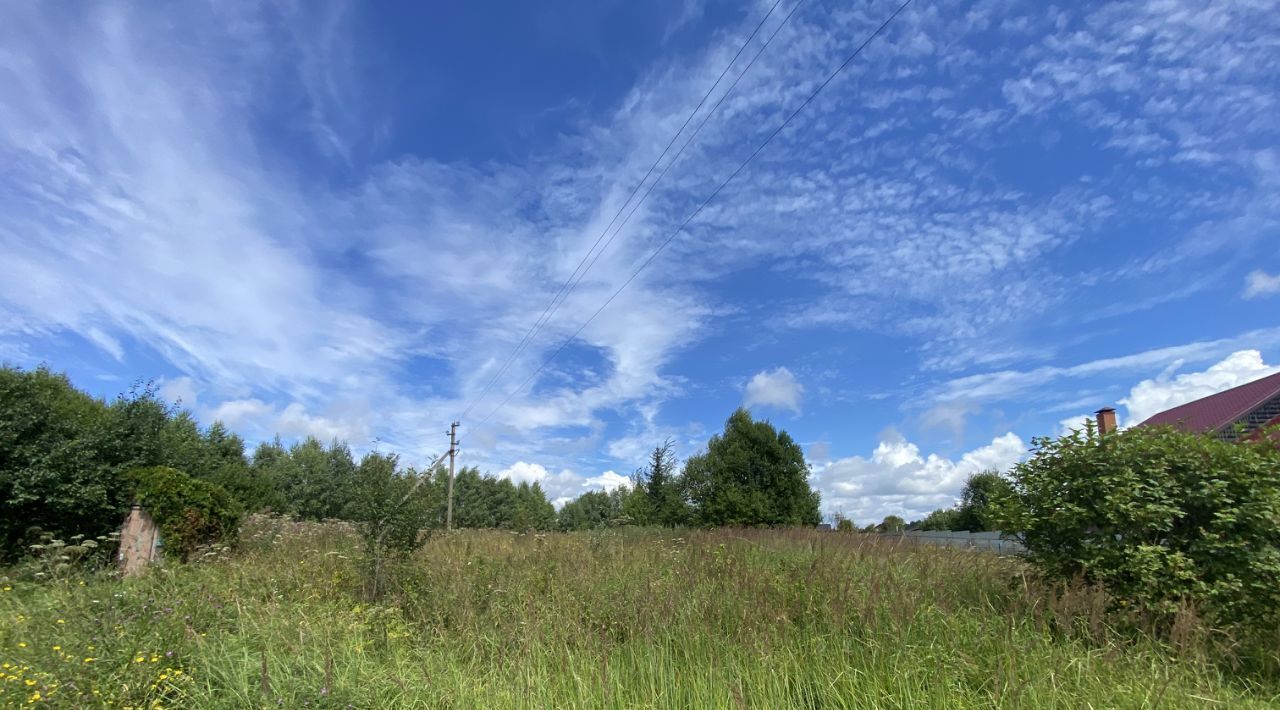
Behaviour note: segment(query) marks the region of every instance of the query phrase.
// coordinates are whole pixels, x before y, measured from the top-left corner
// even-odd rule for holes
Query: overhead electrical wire
[[[724,101],[731,95],[742,78],[747,74],[780,31],[789,21],[805,0],[799,0],[756,52],[745,68],[738,75],[717,101],[715,105],[707,112],[676,153],[663,169],[656,180],[651,183],[646,191],[631,209],[612,235],[583,271],[569,290],[570,294],[595,264],[645,201],[670,169],[676,163]],[[565,299],[569,298],[567,293]]]
[[[910,4],[913,0],[906,0],[838,66],[758,145],[720,185],[705,198],[606,300],[601,306],[532,373],[496,407],[485,416],[480,425],[485,423],[533,380],[625,289],[653,262],[656,258],[752,161],[778,135],[894,21]]]
[[[783,0],[776,0],[769,10],[742,44],[716,80],[689,114],[658,157],[633,189],[611,220],[576,266],[573,272],[553,297],[551,301],[499,369],[467,407],[458,419],[464,419],[487,394],[559,308],[617,235],[622,227],[618,228],[596,255],[595,260],[591,258],[597,247],[617,222],[633,199],[697,114],[717,88],[745,50],[756,37]],[[678,153],[650,186],[641,201],[650,193],[688,144],[687,140]],[[723,101],[724,95],[704,117],[695,134]],[[734,82],[734,87],[755,61],[755,57]],[[767,47],[777,33],[776,29],[763,46]],[[794,8],[778,27],[786,23],[794,12]],[[635,212],[634,207],[627,218]],[[805,1],[800,0],[797,7]],[[725,93],[732,91],[732,86]],[[583,264],[588,265],[584,271]]]

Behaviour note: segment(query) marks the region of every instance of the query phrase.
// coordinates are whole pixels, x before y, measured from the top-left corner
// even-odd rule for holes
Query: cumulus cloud
[[[1243,293],[1243,298],[1248,299],[1280,294],[1280,274],[1271,275],[1261,270],[1255,270],[1247,275],[1245,287]]]
[[[768,406],[799,413],[804,388],[786,367],[779,367],[770,371],[763,371],[754,375],[747,384],[745,389],[744,404],[749,407],[756,406]]]
[[[588,478],[583,484],[584,488],[601,489],[608,491],[612,491],[623,486],[628,486],[632,483],[629,477],[619,474],[609,469],[597,476]]]
[[[518,484],[540,482],[547,479],[549,474],[545,467],[539,464],[519,461],[513,465],[498,472],[497,477],[501,479],[508,479]]]
[[[1056,433],[1059,436],[1065,436],[1070,434],[1074,431],[1081,431],[1085,430],[1089,421],[1096,421],[1094,415],[1084,414],[1081,414],[1063,419],[1059,422],[1058,429]]]
[[[473,402],[619,208],[634,183],[735,51],[735,27],[722,28],[704,51],[674,54],[647,70],[618,103],[564,128],[564,141],[528,146],[528,161],[443,162],[404,153],[391,124],[366,119],[385,108],[358,91],[396,68],[353,61],[370,55],[345,12],[265,12],[253,5],[219,4],[144,12],[107,1],[73,15],[21,4],[0,27],[0,160],[0,284],[0,356],[38,352],[40,339],[78,333],[110,359],[128,361],[138,347],[192,379],[206,412],[236,418],[247,435],[344,432],[357,447],[374,433],[406,452],[440,451],[434,433]],[[1121,211],[1132,218],[1276,213],[1256,200],[1258,173],[1276,168],[1243,159],[1275,144],[1272,103],[1277,58],[1265,49],[1278,19],[1264,4],[1105,3],[1044,10],[1036,4],[944,2],[905,15],[677,239],[574,343],[595,353],[591,367],[556,364],[535,377],[537,367],[741,159],[883,13],[868,5],[834,13],[807,5],[598,263],[464,425],[486,420],[486,430],[467,431],[470,461],[497,469],[537,459],[549,466],[545,482],[578,490],[585,453],[563,454],[564,429],[598,430],[616,417],[629,434],[607,450],[614,457],[643,452],[638,440],[661,426],[628,427],[676,389],[675,358],[703,337],[712,313],[756,294],[718,292],[713,285],[724,273],[766,266],[778,280],[795,279],[819,292],[787,314],[792,327],[855,327],[907,338],[929,366],[956,368],[1025,359],[1027,348],[1004,340],[1060,302],[1077,249]],[[1029,190],[992,168],[991,149],[1018,135],[1047,135],[1054,116],[1072,118],[1119,150],[1159,166],[1169,178],[1144,194],[1124,159]],[[1049,380],[1128,371],[1171,354],[1152,351],[1142,358],[986,375],[934,389],[937,399],[976,404],[1001,395],[1028,401]],[[785,367],[753,376],[745,400],[799,413],[803,390]],[[1244,256],[1266,230],[1230,223],[1202,242]],[[931,423],[960,433],[969,404],[935,409]],[[1190,362],[1224,355],[1220,342],[1180,351]],[[1136,240],[1125,249],[1088,251],[1094,258],[1150,252]],[[1206,163],[1229,194],[1203,190]],[[487,416],[527,376],[532,385]],[[1114,106],[1130,106],[1141,116],[1114,115]]]
[[[988,444],[965,453],[955,460],[933,454],[922,454],[918,445],[891,432],[883,438],[869,457],[856,456],[840,459],[815,470],[811,483],[823,494],[823,508],[830,512],[841,511],[862,524],[881,521],[888,514],[899,515],[909,520],[919,518],[938,508],[954,505],[968,475],[989,469],[1005,471],[1026,455],[1027,445],[1020,437],[1011,432],[995,438]]]
[[[590,490],[600,490],[611,491],[621,486],[630,485],[630,479],[611,470],[605,471],[597,476],[583,477],[566,468],[558,473],[552,473],[542,464],[518,461],[495,474],[498,478],[510,480],[514,483],[538,483],[555,506],[559,508],[569,501]]]
[[[1144,380],[1133,387],[1128,396],[1119,402],[1127,408],[1126,425],[1137,424],[1162,411],[1253,381],[1280,371],[1280,366],[1265,364],[1260,350],[1251,349],[1235,352],[1201,372],[1192,372],[1171,376],[1183,363],[1177,361],[1156,378]]]

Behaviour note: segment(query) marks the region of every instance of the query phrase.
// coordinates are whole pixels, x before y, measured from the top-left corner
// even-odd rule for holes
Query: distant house
[[[1173,425],[1188,431],[1211,433],[1227,441],[1256,438],[1263,429],[1280,425],[1280,373],[1272,375],[1165,411],[1144,420],[1139,426]]]

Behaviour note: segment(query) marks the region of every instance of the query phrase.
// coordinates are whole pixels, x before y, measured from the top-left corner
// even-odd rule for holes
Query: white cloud
[[[1119,402],[1127,408],[1126,425],[1135,425],[1160,412],[1261,378],[1280,371],[1280,366],[1265,364],[1260,351],[1251,349],[1235,352],[1201,372],[1191,372],[1169,377],[1182,364],[1176,361],[1160,377],[1144,380],[1133,387],[1128,396]]]
[[[630,478],[610,470],[596,476],[592,477],[585,480],[582,487],[602,489],[606,491],[612,491],[623,486],[629,486],[631,482]]]
[[[1280,294],[1280,274],[1271,275],[1261,270],[1255,270],[1247,275],[1245,288],[1243,292],[1243,298],[1248,299]]]
[[[360,152],[374,107],[361,100],[357,36],[345,34],[353,9],[278,15],[235,4],[144,14],[105,2],[73,17],[24,4],[0,28],[0,159],[0,284],[0,354],[32,351],[11,341],[76,332],[117,360],[143,349],[188,374],[207,411],[236,417],[249,432],[346,432],[355,447],[375,434],[408,452],[439,452],[438,431],[476,396],[618,208],[632,185],[735,49],[733,27],[701,54],[653,67],[612,111],[567,127],[561,144],[531,146],[525,163],[471,165],[400,155],[389,141],[374,159]],[[724,300],[710,285],[721,274],[762,264],[827,292],[795,311],[794,323],[906,334],[930,367],[994,366],[1027,356],[1025,345],[1003,342],[1060,300],[1073,275],[1055,271],[1078,260],[1064,253],[1119,209],[1136,221],[1174,205],[1190,214],[1239,214],[1266,164],[1236,170],[1230,161],[1274,143],[1272,113],[1275,60],[1261,40],[1275,34],[1275,15],[1259,5],[1185,8],[1176,3],[1121,3],[1043,12],[1033,4],[1003,8],[944,2],[928,13],[907,13],[725,192],[573,345],[590,351],[590,370],[553,366],[480,430],[469,429],[538,366],[726,173],[843,52],[879,18],[862,6],[830,15],[799,14],[541,334],[465,424],[471,462],[498,468],[535,460],[562,471],[583,465],[563,449],[557,429],[584,428],[597,435],[606,417],[632,421],[677,389],[671,365],[682,349],[697,343]],[[1180,174],[1130,202],[1131,175],[1090,174],[1028,192],[991,169],[990,148],[1017,134],[1043,134],[1037,116],[1073,112],[1117,147],[1174,169],[1178,160],[1219,162],[1220,183],[1243,186],[1226,197],[1188,193]],[[936,401],[1023,396],[1053,379],[1129,371],[1177,356],[1204,360],[1258,342],[1218,342],[1073,367],[995,373],[941,387]],[[759,403],[799,412],[802,388],[783,367],[759,375]],[[274,117],[302,127],[305,140],[265,140],[256,131]],[[322,156],[274,152],[308,139],[339,166],[342,179],[328,180]],[[648,421],[608,449],[615,456],[642,452],[638,438],[662,429]],[[988,52],[996,11],[1018,35],[1010,46]],[[934,412],[935,423],[960,433],[968,403]],[[1139,120],[1111,120],[1104,108],[1117,103],[1141,108]],[[279,102],[279,89],[296,86],[302,94]]]
[[[800,410],[803,387],[786,367],[779,367],[771,371],[763,371],[754,375],[747,384],[745,390],[744,403],[747,407],[760,406],[769,406],[789,410],[798,414]]]
[[[501,479],[507,479],[517,483],[527,483],[540,482],[548,478],[548,471],[540,464],[519,461],[511,466],[498,472],[497,477]]]
[[[606,471],[596,476],[584,478],[566,469],[552,475],[542,464],[517,461],[516,463],[498,472],[496,477],[510,480],[514,483],[538,483],[557,508],[589,490],[600,490],[611,491],[621,486],[630,485],[630,479],[611,470]]]
[[[170,379],[165,379],[159,387],[158,392],[161,399],[170,404],[179,403],[183,408],[195,410],[198,400],[198,392],[196,384],[192,378],[185,376],[182,376]]]
[[[837,460],[816,470],[811,483],[822,493],[824,509],[829,512],[841,511],[861,524],[878,522],[891,513],[910,520],[920,518],[933,510],[953,505],[969,475],[988,469],[1005,471],[1027,454],[1027,445],[1019,436],[1010,433],[994,438],[991,443],[968,452],[954,460],[934,454],[923,455],[917,445],[891,433],[880,442],[870,457],[856,456]]]
[[[932,396],[932,401],[940,403],[958,402],[979,403],[1041,397],[1053,390],[1048,385],[1061,380],[1095,378],[1165,368],[1172,362],[1202,362],[1224,357],[1244,349],[1280,345],[1280,328],[1265,328],[1244,333],[1239,336],[1152,349],[1126,355],[1099,359],[1068,366],[1049,366],[1026,370],[1006,370],[956,378],[941,385]]]
[[[203,419],[208,422],[220,421],[229,428],[243,435],[250,442],[266,440],[278,435],[287,440],[313,436],[323,441],[338,438],[350,443],[357,454],[368,448],[372,435],[369,423],[369,413],[358,407],[345,408],[334,404],[329,415],[312,415],[303,404],[294,401],[281,408],[256,398],[223,401],[214,407],[202,410]]]
[[[1094,415],[1082,414],[1063,419],[1059,422],[1058,429],[1056,433],[1057,436],[1066,436],[1070,434],[1074,431],[1085,431],[1088,422],[1096,420]]]

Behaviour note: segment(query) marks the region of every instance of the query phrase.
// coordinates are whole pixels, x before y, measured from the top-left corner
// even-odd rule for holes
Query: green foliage
[[[1008,530],[1019,533],[1035,566],[1052,579],[1080,578],[1103,585],[1120,603],[1171,617],[1185,601],[1221,623],[1245,621],[1273,626],[1280,608],[1280,454],[1273,442],[1231,444],[1212,437],[1161,427],[1140,427],[1101,436],[1090,426],[1060,439],[1036,438],[1033,458],[1015,467],[1012,476],[1016,500],[1001,513]]]
[[[740,408],[727,420],[723,434],[712,436],[705,453],[691,457],[685,464],[684,481],[698,523],[709,526],[777,526],[816,525],[820,522],[819,495],[808,484],[808,469],[800,446],[784,431],[779,432],[767,421],[755,421],[746,409]]]
[[[906,708],[926,710],[981,708],[1158,708],[1162,710],[1274,708],[1280,683],[1234,670],[1211,649],[1175,651],[1144,634],[1123,637],[1103,622],[1096,638],[1088,635],[1094,596],[1054,597],[1038,586],[1007,583],[1022,571],[1022,562],[975,552],[797,530],[648,531],[518,536],[491,530],[434,536],[401,566],[383,603],[362,600],[358,535],[343,524],[250,517],[235,555],[209,564],[187,565],[128,580],[89,576],[85,585],[4,580],[0,587],[0,654],[15,680],[0,683],[0,708],[27,707],[34,691],[55,708],[486,708]]]
[[[643,495],[647,504],[632,503],[632,507],[638,515],[630,515],[639,524],[652,524],[675,527],[690,523],[691,514],[683,480],[677,472],[678,462],[673,453],[674,443],[667,439],[663,444],[653,448],[647,465],[635,474],[635,492]]]
[[[138,385],[108,404],[75,389],[66,377],[42,367],[31,371],[0,367],[0,557],[13,559],[45,532],[64,539],[79,533],[92,538],[108,534],[120,525],[129,502],[130,486],[124,474],[131,469],[161,466],[176,468],[195,478],[222,486],[245,507],[253,508],[271,500],[270,491],[252,484],[243,453],[243,442],[217,422],[203,433],[189,412],[178,411],[161,402],[150,384]]]
[[[962,492],[960,504],[956,512],[955,520],[951,523],[954,527],[944,529],[978,532],[999,530],[997,510],[1000,503],[1009,500],[1012,494],[1012,487],[1010,481],[995,470],[988,470],[973,475],[969,477]]]
[[[19,576],[41,581],[66,581],[72,578],[86,576],[108,567],[113,561],[113,553],[117,550],[119,533],[114,532],[93,538],[88,538],[80,534],[70,536],[67,541],[55,537],[49,533],[43,533],[40,542],[29,546],[29,555],[15,569]]]
[[[960,530],[960,511],[954,507],[945,509],[938,509],[932,512],[922,520],[911,524],[908,529],[927,531],[941,531]]]
[[[141,504],[160,528],[166,554],[183,561],[187,561],[200,546],[229,541],[235,536],[243,511],[237,502],[223,489],[215,484],[193,478],[173,468],[157,466],[130,470],[126,475],[134,501]]]
[[[876,528],[876,532],[901,532],[905,530],[906,524],[903,518],[895,515],[888,515],[883,520]]]
[[[539,483],[535,482],[521,482],[516,489],[516,498],[511,523],[511,528],[516,530],[525,531],[534,530],[543,531],[552,529],[555,524],[556,511],[553,505],[547,498]]]
[[[108,439],[107,406],[74,388],[66,377],[42,367],[30,372],[4,366],[0,371],[0,558],[14,559],[30,545],[38,543],[42,531],[64,539],[78,533],[93,537],[109,533],[120,521],[127,495],[118,483],[118,469],[110,461],[120,457],[104,450]]]
[[[429,484],[429,477],[410,470],[400,470],[397,456],[370,452],[364,456],[356,469],[351,492],[351,515],[364,540],[367,551],[377,556],[402,555],[412,551],[418,545],[420,532],[434,522],[433,510],[436,503],[435,488]]]
[[[349,490],[353,482],[356,466],[349,448],[342,442],[334,440],[327,447],[314,437],[307,437],[304,441],[296,443],[285,452],[278,441],[270,445],[263,468],[268,471],[265,475],[279,490],[279,506],[281,511],[302,519],[317,520],[343,517]]]
[[[396,455],[386,455],[374,452],[365,455],[356,469],[351,488],[351,499],[348,511],[363,541],[363,588],[366,598],[380,599],[390,582],[389,566],[400,561],[420,545],[422,532],[439,521],[432,514],[436,506],[436,488],[430,485],[431,476],[410,469],[400,470]]]
[[[575,531],[599,529],[614,525],[623,518],[623,502],[630,493],[630,489],[620,488],[611,492],[599,491],[589,491],[562,506],[557,518],[557,527],[563,531]]]
[[[523,482],[516,484],[509,479],[499,478],[482,473],[476,467],[463,467],[456,472],[454,484],[454,528],[489,528],[519,530],[549,530],[555,526],[555,510],[538,482]],[[447,471],[440,469],[432,483],[440,490],[438,519],[444,521],[447,490]]]
[[[853,521],[846,517],[840,516],[836,522],[836,532],[851,533],[856,531],[856,527]]]

